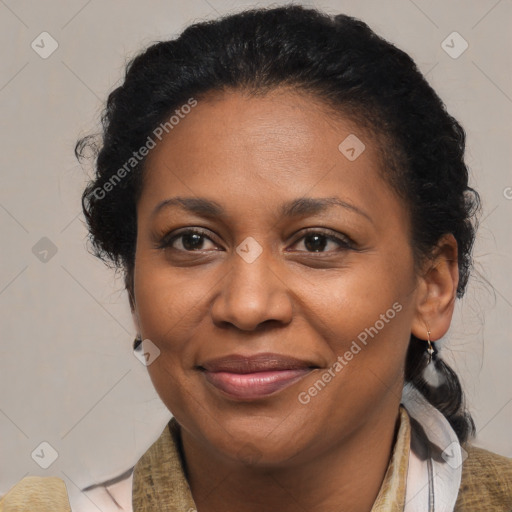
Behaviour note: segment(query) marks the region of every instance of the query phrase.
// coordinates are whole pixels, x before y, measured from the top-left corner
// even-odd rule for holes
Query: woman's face
[[[138,228],[134,278],[135,315],[143,340],[150,340],[161,352],[147,368],[158,394],[180,424],[204,446],[234,460],[256,451],[259,461],[283,465],[288,458],[312,457],[364,429],[375,429],[384,414],[396,416],[403,383],[404,363],[417,301],[417,284],[409,238],[409,217],[406,208],[382,178],[377,148],[360,127],[342,118],[334,122],[311,97],[281,90],[253,99],[234,91],[199,101],[148,155],[144,185],[137,210]],[[275,372],[265,376],[287,384],[279,389],[272,384],[251,387],[248,376],[218,375],[219,387],[211,383],[214,375],[199,368],[209,360],[233,355],[250,356],[264,353],[293,357],[314,368]]]

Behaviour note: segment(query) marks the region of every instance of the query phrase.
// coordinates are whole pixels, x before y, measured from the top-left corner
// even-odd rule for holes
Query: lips
[[[230,397],[241,400],[251,400],[266,397],[290,386],[304,377],[318,367],[314,362],[274,353],[263,353],[250,356],[234,355],[214,359],[204,362],[196,368],[204,373],[206,381]]]

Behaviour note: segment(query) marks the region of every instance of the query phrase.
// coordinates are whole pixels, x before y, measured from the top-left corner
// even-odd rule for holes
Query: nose
[[[254,261],[249,263],[234,252],[227,276],[220,283],[221,289],[214,299],[210,310],[214,324],[220,327],[225,327],[230,324],[243,331],[253,331],[263,324],[268,325],[276,322],[282,325],[286,325],[291,321],[293,312],[290,289],[283,278],[270,264],[269,259],[261,255]]]

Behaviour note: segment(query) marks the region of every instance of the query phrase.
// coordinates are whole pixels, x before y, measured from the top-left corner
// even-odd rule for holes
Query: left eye
[[[331,234],[324,233],[320,231],[311,231],[306,234],[296,241],[294,245],[299,242],[303,241],[306,252],[331,252],[329,251],[324,251],[325,247],[331,242],[338,246],[338,248],[350,248],[350,243],[346,240],[342,238],[335,236]]]

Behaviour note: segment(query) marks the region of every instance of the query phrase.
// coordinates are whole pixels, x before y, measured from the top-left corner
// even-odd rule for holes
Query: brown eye
[[[333,251],[324,249],[329,246],[330,242],[335,245],[334,250],[338,249],[348,249],[352,247],[348,239],[341,238],[332,234],[316,230],[318,231],[309,231],[294,243],[296,246],[299,242],[304,241],[305,252],[331,252]]]
[[[169,248],[181,251],[191,252],[195,251],[208,250],[205,246],[205,241],[208,240],[213,243],[211,239],[202,231],[189,229],[173,235],[164,237],[164,238],[158,248]]]

